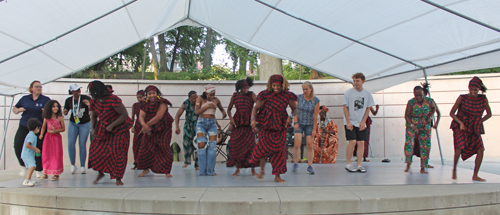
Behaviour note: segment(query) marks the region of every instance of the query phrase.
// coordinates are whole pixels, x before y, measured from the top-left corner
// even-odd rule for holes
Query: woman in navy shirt
[[[29,132],[27,125],[28,120],[32,118],[37,118],[41,122],[43,121],[42,114],[42,110],[45,105],[51,98],[42,95],[42,86],[40,81],[34,81],[30,84],[29,91],[31,94],[23,96],[17,103],[13,108],[12,111],[16,114],[22,113],[22,116],[20,120],[20,124],[15,136],[14,143],[14,147],[16,155],[20,165],[24,167],[21,170],[20,175],[25,175],[25,165],[21,157],[21,153],[23,148],[24,140]],[[41,156],[35,158],[36,164],[37,177],[41,176],[42,166]],[[39,139],[36,146],[41,150],[42,148],[43,141]]]

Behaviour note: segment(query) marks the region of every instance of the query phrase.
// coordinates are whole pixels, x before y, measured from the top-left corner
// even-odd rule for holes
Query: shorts
[[[299,133],[304,135],[305,132],[305,136],[312,136],[313,125],[305,125],[299,124],[299,129],[294,131],[294,133]]]
[[[368,139],[368,133],[366,128],[362,131],[359,130],[359,127],[353,126],[353,130],[348,130],[346,125],[345,124],[345,129],[346,139],[348,140],[365,141]]]
[[[22,159],[24,163],[26,168],[35,167],[36,167],[36,162],[34,157],[32,158],[22,158]]]

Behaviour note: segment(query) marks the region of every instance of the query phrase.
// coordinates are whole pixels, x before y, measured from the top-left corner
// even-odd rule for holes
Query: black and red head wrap
[[[159,96],[160,94],[160,93],[159,89],[155,86],[154,85],[150,85],[146,87],[144,91],[147,95],[147,92],[152,91],[156,91]]]
[[[469,86],[469,88],[473,87],[476,87],[480,89],[482,89],[483,84],[481,79],[476,76],[474,77],[470,80],[468,88]]]
[[[279,75],[272,75],[271,78],[271,83],[274,83],[283,84],[283,76]]]
[[[243,81],[242,85],[244,86],[242,87],[248,87],[249,85],[247,81],[245,81],[247,80]]]

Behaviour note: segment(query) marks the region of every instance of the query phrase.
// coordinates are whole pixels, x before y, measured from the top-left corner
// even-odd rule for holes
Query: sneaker
[[[294,163],[293,166],[292,172],[296,172],[298,168],[298,164],[296,163]]]
[[[355,168],[357,167],[351,164],[347,164],[345,167],[345,169],[349,172],[355,172],[359,169],[357,168]]]
[[[311,174],[315,174],[313,169],[312,166],[309,166],[307,169],[307,173],[313,175]]]
[[[35,183],[34,181],[25,179],[23,182],[23,186],[26,186],[31,187],[35,186],[36,181]]]
[[[357,169],[357,171],[362,173],[366,173],[366,169],[364,167],[360,166],[358,166]]]
[[[81,174],[86,174],[86,169],[83,165],[80,169]]]
[[[41,171],[36,171],[36,177],[39,178],[43,176],[43,172]]]
[[[26,171],[27,173],[26,167],[22,167],[20,170],[19,175],[22,176],[26,176]]]
[[[71,165],[70,172],[73,174],[75,174],[77,170],[77,167],[75,165]]]

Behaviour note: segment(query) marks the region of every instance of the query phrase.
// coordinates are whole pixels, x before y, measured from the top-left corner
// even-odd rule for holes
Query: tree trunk
[[[166,57],[165,46],[166,40],[165,42],[165,37],[164,33],[158,35],[158,40],[160,56],[159,63],[160,64],[159,69],[160,72],[167,72],[169,69],[167,65],[167,61]]]
[[[146,62],[147,57],[146,59],[146,57],[148,53],[148,50],[147,52],[149,44],[147,43],[145,43],[144,52],[143,60],[142,71],[142,79],[145,79]]]
[[[212,30],[211,28],[207,28],[206,43],[205,47],[204,60],[203,68],[207,71],[211,70],[211,64],[212,58],[211,60],[212,44]]]
[[[264,54],[260,53],[260,80],[268,80],[271,75],[278,74],[283,75],[282,63],[282,59],[277,58]]]
[[[313,69],[311,69],[311,74],[309,79],[320,79],[324,77],[324,75],[320,72],[317,71]]]
[[[94,65],[93,70],[94,71],[99,72],[97,71],[102,71],[102,67],[107,63],[105,62],[109,59],[107,57],[106,59],[98,63],[99,64]]]
[[[173,72],[174,68],[175,61],[177,53],[177,51],[179,44],[180,32],[179,28],[176,29],[175,42],[174,47],[172,52],[172,57],[170,67],[170,72]]]

